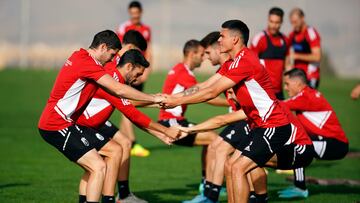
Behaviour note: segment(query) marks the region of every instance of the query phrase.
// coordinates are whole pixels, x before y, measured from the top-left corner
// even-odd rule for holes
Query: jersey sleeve
[[[136,125],[142,128],[146,128],[150,125],[151,119],[147,116],[138,110],[126,99],[121,99],[111,95],[99,88],[98,92],[98,96],[103,98],[105,99],[118,110],[124,114],[128,119]]]
[[[84,67],[81,67],[79,72],[80,76],[80,77],[90,79],[94,81],[96,81],[106,74],[108,74],[107,73],[104,68],[100,65],[98,65],[94,63],[87,63],[82,66]]]
[[[252,40],[250,47],[250,49],[256,53],[256,55],[258,55],[264,51],[265,51],[267,46],[266,42],[266,38],[264,37],[264,33],[262,32],[260,33],[258,33]]]
[[[309,43],[311,48],[320,47],[320,37],[319,33],[314,29],[316,28],[310,27],[307,29],[307,33],[306,38]]]
[[[241,57],[236,58],[229,67],[227,72],[223,75],[226,77],[232,80],[233,82],[238,83],[246,79],[253,74],[252,70],[249,64],[247,64],[243,59],[242,61]]]

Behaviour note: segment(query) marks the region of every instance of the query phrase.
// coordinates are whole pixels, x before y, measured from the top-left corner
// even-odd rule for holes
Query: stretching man
[[[97,151],[110,141],[97,132],[97,131],[87,127],[81,127],[75,124],[75,123],[86,107],[94,95],[97,89],[101,87],[116,97],[157,103],[161,102],[164,98],[159,96],[145,94],[134,89],[126,85],[119,83],[115,80],[104,70],[103,66],[111,60],[121,48],[121,44],[117,36],[113,31],[106,30],[96,34],[89,48],[76,51],[70,56],[61,69],[57,77],[49,98],[40,118],[38,125],[39,131],[44,140],[55,148],[70,160],[82,167],[88,175],[87,184],[85,192],[87,202],[98,202],[102,191],[105,177],[106,168],[106,164],[101,156],[108,156],[108,154]]]

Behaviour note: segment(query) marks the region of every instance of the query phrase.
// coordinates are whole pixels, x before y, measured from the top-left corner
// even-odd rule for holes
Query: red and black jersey
[[[141,33],[142,35],[148,43],[151,41],[151,31],[150,27],[144,24],[136,25],[132,24],[130,20],[129,20],[119,25],[119,26],[116,31],[117,34],[120,40],[122,41],[124,36],[127,31],[131,30],[135,30]]]
[[[175,65],[169,72],[165,80],[162,93],[171,95],[179,93],[197,84],[197,81],[194,74],[190,69],[189,67],[182,63],[178,63],[180,64]],[[183,105],[168,109],[161,109],[159,115],[159,120],[166,120],[174,118],[179,120],[183,120],[187,107],[187,105]]]
[[[236,56],[234,60],[224,73],[224,76],[230,79],[236,83],[233,89],[237,97],[237,99],[248,118],[249,125],[259,128],[266,128],[282,126],[290,123],[285,113],[279,105],[279,101],[275,97],[274,89],[269,76],[265,68],[260,64],[259,59],[256,54],[245,46]]]
[[[265,67],[269,74],[276,93],[282,92],[282,83],[283,73],[285,65],[285,58],[287,54],[288,50],[288,43],[286,38],[281,32],[277,35],[271,35],[268,31],[264,31],[257,34],[253,39],[250,48],[252,50],[258,55],[261,64]]]
[[[311,52],[311,48],[319,47],[320,48],[321,47],[320,42],[321,41],[319,33],[317,32],[315,28],[311,27],[307,27],[302,30],[303,31],[297,32],[294,31],[290,33],[289,38],[289,45],[293,47],[295,53],[310,54]],[[318,62],[311,62],[299,60],[295,60],[294,63],[294,68],[298,68],[304,70],[307,75],[308,79],[309,80],[313,79],[317,79],[317,81],[320,77],[320,63]]]
[[[284,104],[293,111],[295,111],[300,121],[310,135],[319,135],[324,137],[333,138],[343,142],[348,143],[348,140],[334,111],[332,107],[320,92],[309,87],[305,87],[300,93],[293,97],[285,101],[284,100]]]
[[[96,129],[102,126],[111,116],[115,108],[124,114],[131,121],[138,126],[146,129],[152,120],[147,116],[138,110],[126,99],[121,99],[110,94],[106,92],[102,89],[99,89],[96,93],[83,113],[76,122],[77,124],[89,127]],[[107,72],[117,81],[124,84],[125,82],[123,78],[119,72],[114,65],[112,66],[108,65],[106,69]]]
[[[70,126],[79,118],[94,95],[98,88],[96,81],[106,74],[106,72],[103,68],[103,66],[84,49],[80,49],[79,51],[75,51],[66,62],[61,69],[57,77],[49,98],[39,120],[38,127],[43,130],[54,131],[60,130]]]

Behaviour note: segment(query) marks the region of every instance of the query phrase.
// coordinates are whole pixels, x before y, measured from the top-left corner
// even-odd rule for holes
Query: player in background
[[[118,171],[112,171],[116,169],[108,167],[107,173],[113,173],[117,175],[110,180],[105,179],[104,185],[109,185],[111,188],[112,194],[107,196],[112,196],[114,200],[114,190],[116,179],[118,182],[119,194],[119,198],[122,203],[137,202],[147,202],[138,198],[130,192],[129,183],[130,152],[131,148],[131,142],[128,137],[122,134],[119,130],[109,119],[115,108],[122,112],[127,117],[138,126],[148,131],[167,144],[169,144],[169,138],[179,133],[174,129],[168,129],[155,122],[151,121],[151,119],[139,111],[126,99],[119,99],[107,93],[103,90],[99,89],[83,113],[78,120],[77,124],[95,129],[103,136],[113,140],[121,146],[123,150],[118,154],[122,155],[120,162],[120,167]],[[113,78],[121,83],[129,85],[137,80],[149,65],[149,64],[138,50],[132,49],[124,53],[121,58],[117,67],[107,67],[107,72],[114,77]],[[86,181],[82,180],[80,187],[80,195],[86,188]]]
[[[305,21],[305,15],[303,11],[299,8],[294,8],[290,13],[290,21],[292,25],[293,29],[289,36],[289,45],[293,48],[289,50],[289,55],[286,60],[287,62],[286,68],[288,70],[292,68],[298,68],[304,70],[307,76],[309,82],[309,86],[316,89],[318,88],[320,80],[320,71],[321,51],[320,36],[315,28],[307,25]]]
[[[76,125],[75,123],[86,107],[94,95],[99,86],[105,89],[111,94],[117,97],[158,103],[165,99],[160,96],[144,94],[126,85],[118,83],[104,70],[103,66],[111,60],[121,48],[121,44],[114,31],[106,30],[96,34],[89,48],[76,51],[71,55],[60,70],[53,87],[46,105],[41,115],[38,125],[40,134],[45,141],[54,147],[71,161],[75,162],[80,166],[89,174],[87,183],[86,194],[86,202],[98,202],[103,188],[103,184],[105,177],[106,164],[101,156],[108,156],[107,153],[98,152],[104,145],[111,142],[96,131],[90,128]]]
[[[251,43],[250,49],[252,49],[258,56],[260,60],[261,64],[263,64],[270,76],[270,78],[275,89],[276,96],[279,100],[283,100],[284,98],[282,87],[282,83],[283,73],[285,66],[285,60],[288,50],[288,46],[286,37],[280,30],[283,20],[284,11],[280,8],[274,7],[269,10],[268,19],[267,29],[255,35]]]
[[[291,110],[294,111],[312,140],[316,153],[315,158],[323,160],[338,160],[344,158],[348,151],[348,140],[334,111],[330,104],[320,92],[308,86],[306,75],[304,71],[300,69],[293,69],[286,72],[284,79],[284,89],[287,91],[290,98],[283,103]],[[295,187],[288,188],[280,192],[280,197],[286,198],[301,197],[308,197],[308,191],[305,184],[305,172],[303,168],[294,169],[294,183]]]
[[[353,100],[357,100],[359,98],[360,94],[360,84],[357,84],[352,90],[350,96]]]
[[[203,61],[204,49],[198,40],[190,40],[185,43],[183,50],[183,62],[177,64],[169,71],[163,86],[163,94],[174,95],[190,94],[193,90],[193,88],[197,83],[193,70],[199,67]],[[217,133],[210,131],[209,132],[192,134],[183,139],[180,139],[174,142],[174,144],[191,147],[194,146],[203,146],[201,161],[202,160],[202,183],[204,183],[206,171],[209,166],[207,163],[207,146],[217,137]],[[179,125],[187,127],[193,124],[185,118],[185,113],[187,109],[187,105],[181,105],[168,109],[161,109],[159,115],[159,123],[167,127]],[[215,98],[207,103],[217,106],[228,106],[227,100],[220,98]]]
[[[143,9],[141,3],[137,1],[133,1],[129,3],[128,10],[129,16],[129,20],[119,25],[116,32],[122,43],[126,33],[131,30],[135,30],[139,32],[143,36],[147,43],[147,48],[144,52],[145,57],[152,65],[152,58],[151,35],[151,30],[149,26],[142,23],[142,19]],[[150,151],[146,149],[140,144],[136,142],[136,137],[134,132],[134,128],[132,124],[126,117],[122,117],[120,127],[121,131],[133,141],[131,154],[135,156],[146,157],[150,155]],[[151,72],[151,65],[139,79],[137,82],[132,85],[135,88],[140,91],[143,91],[144,85],[148,78]]]

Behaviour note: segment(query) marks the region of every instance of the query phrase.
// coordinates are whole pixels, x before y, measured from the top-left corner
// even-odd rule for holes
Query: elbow
[[[228,123],[224,117],[222,116],[217,116],[216,118],[216,122],[218,126],[224,126],[228,124]]]

